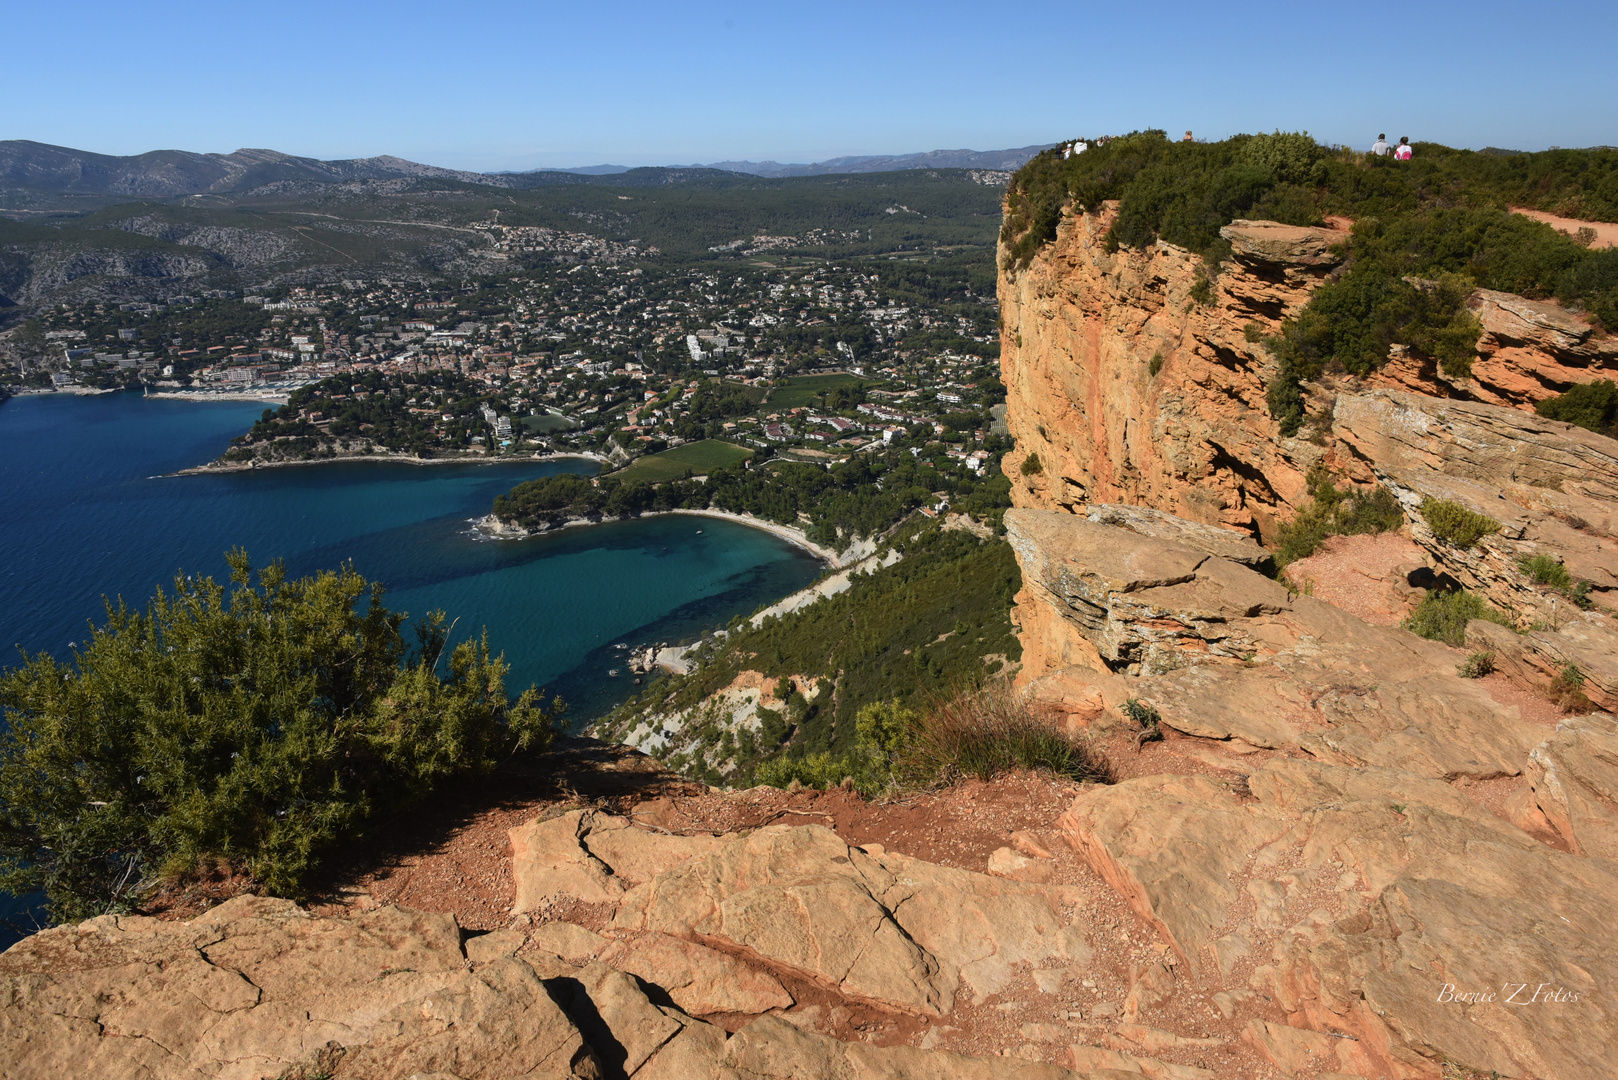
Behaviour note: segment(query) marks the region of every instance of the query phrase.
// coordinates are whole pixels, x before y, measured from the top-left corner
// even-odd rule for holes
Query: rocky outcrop
[[[1116,889],[1168,935],[1187,962],[1276,997],[1300,1036],[1255,1021],[1246,1036],[1285,1069],[1307,1065],[1361,1076],[1437,1076],[1441,1060],[1504,1076],[1604,1077],[1618,1017],[1601,989],[1617,976],[1618,932],[1604,913],[1618,879],[1614,863],[1557,852],[1459,796],[1450,786],[1394,770],[1347,768],[1277,757],[1247,777],[1250,799],[1203,777],[1147,777],[1083,795],[1062,820],[1069,836]]]
[[[1156,708],[1165,723],[1192,736],[1311,756],[1334,763],[1394,767],[1419,776],[1484,778],[1519,774],[1537,738],[1534,730],[1497,704],[1477,682],[1456,675],[1454,651],[1403,631],[1370,625],[1309,596],[1291,596],[1277,583],[1254,571],[1182,546],[1145,538],[1058,512],[1011,509],[1004,520],[1025,577],[1016,612],[1025,647],[1022,679],[1051,710],[1081,712],[1085,698],[1076,688],[1089,687],[1101,700],[1089,710],[1097,715],[1131,696]]]
[[[1618,885],[1618,724],[1605,714],[1566,720],[1551,737],[1456,671],[1457,651],[1397,629],[1370,625],[1309,596],[1293,596],[1248,568],[1193,548],[1057,511],[1011,509],[1005,523],[1025,574],[1018,615],[1025,636],[1026,688],[1037,706],[1122,726],[1125,701],[1150,709],[1161,726],[1191,738],[1175,744],[1182,756],[1213,766],[1211,775],[1149,775],[1084,792],[1060,821],[1066,836],[1102,878],[1161,934],[1190,976],[1280,1002],[1288,1023],[1253,1019],[1242,1036],[1256,1052],[1286,1072],[1318,1070],[1370,1077],[1437,1077],[1442,1060],[1514,1077],[1599,1077],[1618,1029],[1618,1015],[1599,989],[1617,975],[1618,932],[1601,913]],[[1497,815],[1464,794],[1468,785],[1514,778],[1512,803]]]
[[[1526,624],[1554,622],[1571,608],[1566,598],[1536,587],[1520,568],[1524,559],[1545,555],[1563,564],[1571,578],[1590,582],[1592,601],[1607,607],[1618,605],[1618,470],[1618,443],[1595,433],[1519,410],[1399,392],[1380,391],[1366,394],[1339,394],[1334,407],[1332,433],[1361,467],[1401,499],[1413,537],[1443,569]],[[1419,509],[1425,499],[1453,500],[1499,523],[1500,530],[1462,548],[1435,536]]]
[[[341,1080],[555,1078],[666,1080],[801,1080],[808,1077],[1058,1080],[1139,1075],[1142,1062],[1174,1080],[1206,1080],[1211,1073],[1129,1056],[1080,1072],[1016,1058],[980,1058],[914,1045],[880,1047],[828,1037],[776,1016],[794,1000],[767,965],[847,985],[891,1006],[945,1010],[957,985],[981,994],[1004,986],[1014,969],[1049,958],[1087,959],[1087,946],[1063,909],[1064,892],[849,848],[826,829],[772,827],[746,837],[716,838],[710,852],[662,869],[627,895],[607,938],[566,922],[466,936],[451,917],[387,907],[355,917],[320,918],[286,901],[241,897],[186,923],[111,915],[38,933],[0,956],[0,1074],[9,1077],[208,1077],[223,1080],[323,1076]],[[533,892],[559,896],[587,881],[563,865],[538,865],[534,853],[592,843],[618,866],[651,872],[670,857],[669,837],[605,815],[574,814],[544,822],[519,869]],[[747,1017],[735,1034],[692,1016],[690,1010]],[[544,947],[576,940],[583,954],[564,959]],[[654,923],[673,934],[621,930]]]
[[[1566,392],[1572,385],[1612,377],[1618,372],[1618,340],[1599,334],[1590,323],[1551,301],[1538,301],[1499,291],[1478,288],[1468,298],[1468,307],[1480,322],[1482,331],[1469,378],[1455,379],[1442,374],[1433,361],[1396,348],[1389,364],[1368,381],[1373,385],[1519,408],[1529,407],[1546,398]]]

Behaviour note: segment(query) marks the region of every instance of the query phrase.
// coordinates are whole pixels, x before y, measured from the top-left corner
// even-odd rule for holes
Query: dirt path
[[[1576,236],[1580,230],[1587,228],[1593,231],[1595,238],[1589,247],[1595,249],[1604,249],[1618,246],[1618,223],[1586,221],[1562,217],[1541,211],[1514,207],[1513,212],[1550,225],[1559,231],[1570,236]]]

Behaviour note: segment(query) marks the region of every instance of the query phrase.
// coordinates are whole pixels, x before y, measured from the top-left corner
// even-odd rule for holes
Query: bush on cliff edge
[[[437,612],[418,622],[413,650],[399,632],[406,615],[382,606],[383,590],[348,567],[292,581],[276,563],[254,574],[245,553],[231,553],[231,591],[209,578],[177,578],[171,596],[159,591],[144,613],[108,604],[107,619],[66,665],[42,653],[0,674],[0,886],[17,894],[44,890],[52,918],[67,921],[131,908],[145,889],[212,857],[245,867],[266,890],[295,897],[324,856],[379,814],[419,798],[450,777],[487,772],[513,751],[547,746],[561,705],[530,688],[512,703],[504,692],[505,661],[490,655],[486,637],[449,648],[444,617]]]

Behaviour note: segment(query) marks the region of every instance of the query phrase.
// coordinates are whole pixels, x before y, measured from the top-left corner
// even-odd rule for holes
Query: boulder
[[[111,915],[51,929],[25,939],[0,956],[0,1074],[18,1077],[90,1077],[203,1076],[252,1080],[308,1066],[383,1077],[449,1070],[466,1080],[522,1074],[540,1077],[588,1076],[590,1050],[526,963],[505,958],[468,972],[454,918],[389,907],[347,919],[318,919],[286,901],[241,896],[185,924]]]
[[[961,980],[979,1001],[1009,985],[1020,962],[1037,966],[1048,960],[1086,961],[1092,953],[1083,932],[1064,912],[1073,891],[952,869],[893,854],[872,855],[851,847],[823,826],[771,826],[725,842],[711,854],[672,869],[626,895],[612,925],[619,931],[649,931],[741,950],[768,964],[809,976],[851,998],[936,1017],[951,1010]]]
[[[1251,570],[1179,542],[1159,539],[1059,512],[1011,508],[1005,515],[1007,534],[1024,572],[1026,594],[1031,592],[1079,631],[1109,669],[1137,672],[1172,669],[1195,655],[1238,659],[1257,650],[1261,644],[1241,620],[1278,613],[1289,604],[1287,591],[1279,584]]]
[[[822,982],[855,999],[881,1002],[907,1010],[936,1015],[950,1007],[953,989],[937,985],[938,964],[904,933],[876,895],[892,884],[891,876],[872,858],[823,827],[772,826],[727,842],[711,853],[665,872],[627,894],[612,924],[618,930],[647,930],[679,937],[720,941]]]
[[[593,810],[575,810],[550,819],[537,819],[509,831],[515,883],[514,915],[537,910],[549,903],[564,898],[592,904],[601,903],[615,904],[625,891],[664,870],[712,849],[718,841],[710,836],[678,836],[636,827],[627,819]]]
[[[1324,228],[1286,225],[1271,221],[1253,221],[1238,219],[1220,229],[1220,236],[1230,243],[1233,255],[1239,260],[1250,263],[1275,264],[1303,267],[1330,267],[1341,263],[1345,257],[1344,248],[1350,236],[1346,232]]]

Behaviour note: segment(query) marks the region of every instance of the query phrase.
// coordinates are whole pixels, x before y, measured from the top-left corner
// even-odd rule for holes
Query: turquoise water
[[[519,541],[494,541],[473,534],[469,521],[487,512],[493,497],[519,481],[566,471],[594,472],[589,461],[418,466],[379,462],[338,463],[205,476],[162,476],[212,459],[263,409],[251,403],[194,403],[116,394],[92,397],[30,396],[0,404],[0,645],[16,663],[14,644],[66,658],[70,642],[84,639],[88,619],[102,620],[104,595],[141,605],[179,571],[225,576],[224,551],[240,545],[258,565],[279,557],[295,575],[352,560],[361,573],[388,586],[388,606],[417,613],[440,607],[456,620],[456,638],[488,628],[491,642],[511,663],[508,691],[536,683],[564,696],[575,722],[600,714],[635,690],[622,652],[612,646],[677,640],[777,599],[815,580],[822,566],[806,553],[767,533],[715,519],[669,516],[574,529]]]

